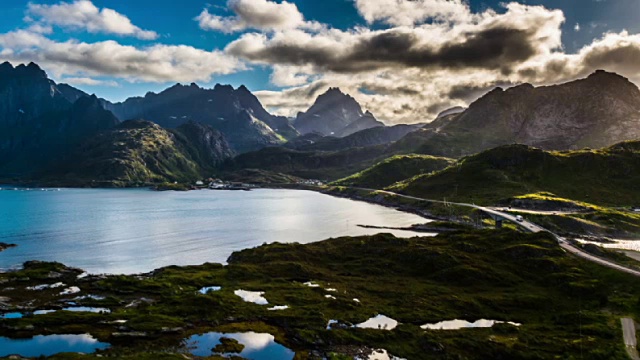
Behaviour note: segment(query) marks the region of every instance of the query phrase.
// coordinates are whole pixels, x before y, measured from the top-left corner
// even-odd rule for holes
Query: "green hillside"
[[[100,186],[125,186],[178,181],[192,181],[206,175],[205,173],[214,167],[216,157],[219,163],[233,154],[224,138],[216,138],[217,131],[210,128],[192,124],[186,124],[177,129],[170,131],[150,122],[137,120],[124,122],[116,128],[102,133],[86,141],[71,155],[54,170],[46,174],[48,178],[61,183]],[[208,139],[206,142],[198,140],[201,138]]]
[[[560,197],[602,205],[640,205],[640,146],[640,141],[621,143],[604,149],[557,152],[549,152],[522,145],[513,145],[503,146],[461,159],[453,166],[435,173],[418,176],[393,185],[391,190],[421,197],[490,204],[520,195],[541,192],[550,192]]]
[[[431,173],[435,171],[441,170],[454,163],[454,160],[446,158],[426,155],[410,154],[408,155],[397,155],[389,158],[365,170],[353,175],[335,182],[335,185],[360,187],[381,189],[395,183],[418,175]]]
[[[269,147],[258,151],[241,154],[225,164],[222,169],[227,172],[231,172],[246,169],[256,169],[286,174],[309,179],[335,180],[348,176],[371,166],[389,156],[387,146],[379,145],[338,151],[303,151],[290,149],[282,147]]]

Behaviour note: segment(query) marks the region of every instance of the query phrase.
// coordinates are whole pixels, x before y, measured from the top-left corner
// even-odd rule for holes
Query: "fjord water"
[[[427,221],[419,216],[380,206],[330,196],[310,191],[263,189],[246,192],[219,191],[157,192],[144,189],[62,189],[58,191],[25,190],[13,191],[4,189],[0,193],[0,241],[19,245],[0,253],[0,268],[4,269],[16,267],[29,260],[56,261],[94,273],[107,273],[128,274],[146,272],[163,266],[201,264],[207,262],[224,263],[232,252],[273,242],[289,243],[293,242],[306,243],[341,236],[353,236],[389,232],[399,236],[413,236],[421,234],[405,231],[366,229],[357,225],[403,227]]]

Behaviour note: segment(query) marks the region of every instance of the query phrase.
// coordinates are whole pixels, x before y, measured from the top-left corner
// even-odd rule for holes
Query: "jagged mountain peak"
[[[324,135],[339,136],[344,133],[343,129],[362,118],[365,114],[360,105],[352,96],[344,93],[337,87],[331,87],[324,93],[317,97],[313,105],[305,112],[299,113],[295,121],[295,125],[299,132],[303,134],[314,132],[320,133]]]

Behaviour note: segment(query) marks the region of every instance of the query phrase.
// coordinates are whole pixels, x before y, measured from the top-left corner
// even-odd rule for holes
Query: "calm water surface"
[[[426,235],[412,232],[360,228],[358,224],[395,227],[403,227],[427,221],[419,216],[371,204],[333,197],[311,191],[262,189],[249,192],[216,191],[158,192],[142,189],[63,189],[59,191],[0,191],[0,242],[15,243],[19,246],[0,253],[0,269],[16,267],[29,260],[57,261],[95,273],[139,273],[170,265],[185,265],[212,262],[224,263],[232,252],[273,242],[295,242],[306,243],[341,236],[353,236],[389,232],[399,236]]]

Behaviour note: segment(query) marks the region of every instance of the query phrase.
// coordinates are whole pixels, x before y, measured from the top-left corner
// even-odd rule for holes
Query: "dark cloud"
[[[292,42],[283,42],[273,41],[257,47],[242,41],[232,43],[228,49],[229,53],[254,61],[274,64],[303,65],[311,65],[324,70],[345,73],[375,70],[384,67],[402,67],[460,69],[469,68],[495,69],[510,72],[513,65],[527,60],[536,54],[535,31],[506,28],[493,28],[466,34],[464,41],[451,41],[437,48],[425,44],[416,33],[397,30],[388,31],[361,38],[351,46],[343,49],[306,43],[302,45]]]

